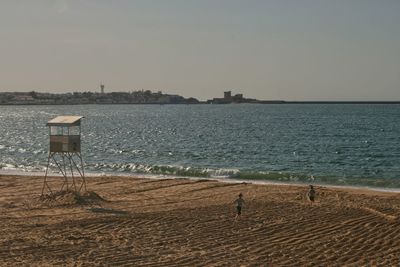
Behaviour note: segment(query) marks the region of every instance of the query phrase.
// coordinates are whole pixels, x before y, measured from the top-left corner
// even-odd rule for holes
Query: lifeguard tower
[[[65,190],[75,191],[79,193],[82,189],[86,192],[86,186],[83,161],[81,151],[81,122],[82,116],[59,116],[47,122],[49,128],[50,142],[48,159],[42,191],[42,197],[47,191],[51,194],[53,193],[48,180],[48,173],[52,161],[62,175],[62,183],[60,191]]]

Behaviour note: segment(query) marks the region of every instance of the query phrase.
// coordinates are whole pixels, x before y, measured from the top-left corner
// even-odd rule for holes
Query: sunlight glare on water
[[[319,105],[315,104],[259,105],[242,104],[244,105],[91,105],[65,106],[0,106],[0,166],[1,170],[42,171],[46,165],[48,145],[48,132],[46,122],[57,115],[85,115],[83,122],[83,152],[88,171],[95,172],[115,172],[207,177],[218,176],[245,179],[259,179],[308,182],[312,175],[323,182],[338,184],[362,184],[399,187],[400,159],[399,145],[400,127],[400,105]]]

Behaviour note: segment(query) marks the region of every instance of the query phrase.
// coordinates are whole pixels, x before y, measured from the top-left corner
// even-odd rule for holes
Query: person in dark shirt
[[[316,192],[313,186],[314,185],[310,185],[309,192],[308,190],[307,196],[310,201],[313,202],[315,201],[315,198]]]
[[[233,202],[236,206],[236,212],[235,221],[239,218],[240,218],[242,210],[243,205],[244,207],[245,202],[243,198],[242,198],[243,196],[241,192],[238,196],[238,198]]]

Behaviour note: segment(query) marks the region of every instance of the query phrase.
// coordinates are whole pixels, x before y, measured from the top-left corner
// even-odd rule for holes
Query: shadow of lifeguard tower
[[[80,193],[83,189],[86,193],[86,185],[83,160],[81,152],[81,122],[82,116],[59,116],[47,122],[49,128],[50,142],[48,159],[41,196],[47,193],[54,194],[48,182],[49,178],[48,175],[51,162],[58,168],[58,170],[62,175],[62,183],[60,191],[66,190],[67,191],[73,191]]]

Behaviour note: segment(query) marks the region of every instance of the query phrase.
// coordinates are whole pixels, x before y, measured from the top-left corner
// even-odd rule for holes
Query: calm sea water
[[[93,105],[71,106],[0,106],[0,171],[44,171],[48,152],[48,130],[45,122],[58,115],[83,115],[83,151],[87,171],[99,173],[112,173],[212,177],[223,177],[234,179],[268,180],[286,182],[310,182],[330,184],[400,188],[400,105],[364,105],[334,104],[322,105],[310,104],[259,105],[241,104],[237,105]]]

